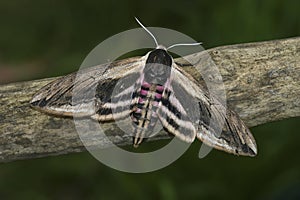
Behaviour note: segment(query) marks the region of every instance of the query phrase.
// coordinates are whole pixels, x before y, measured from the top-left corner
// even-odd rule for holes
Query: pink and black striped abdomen
[[[159,103],[162,98],[162,94],[164,90],[164,86],[156,84],[151,84],[145,81],[142,84],[140,89],[133,93],[132,98],[137,99],[136,104],[132,105],[132,109],[131,118],[133,123],[134,129],[134,145],[138,145],[142,142],[143,138],[150,136],[158,120],[156,112],[158,108]]]

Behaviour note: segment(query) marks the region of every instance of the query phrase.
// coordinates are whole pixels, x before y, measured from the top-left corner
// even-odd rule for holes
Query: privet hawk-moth
[[[167,48],[157,44],[155,37],[138,21],[141,25],[154,39],[157,45],[156,49],[139,58],[131,58],[105,68],[97,66],[85,69],[76,79],[76,72],[60,78],[59,78],[41,89],[31,100],[32,107],[50,114],[65,116],[88,116],[100,122],[103,122],[122,119],[127,117],[131,118],[133,130],[133,142],[134,146],[138,146],[145,138],[154,135],[153,130],[156,124],[160,123],[167,132],[174,135],[184,141],[189,142],[193,142],[196,137],[207,145],[237,155],[254,156],[258,153],[255,140],[248,128],[234,111],[228,109],[212,95],[191,76],[175,63],[172,56],[168,53]],[[83,94],[87,94],[91,90],[97,91],[92,99],[85,99],[85,96],[74,104],[72,101],[72,91],[76,80],[76,88]],[[116,71],[123,71],[122,77],[115,76]],[[86,109],[92,104],[95,110]],[[220,125],[223,132],[217,134]]]

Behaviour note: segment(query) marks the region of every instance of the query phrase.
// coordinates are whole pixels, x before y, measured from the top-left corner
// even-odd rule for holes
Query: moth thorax
[[[172,58],[168,53],[166,50],[162,49],[156,49],[150,52],[146,61],[146,64],[151,63],[155,63],[165,65],[171,67],[172,63]]]
[[[172,57],[163,49],[155,49],[149,53],[144,70],[145,80],[149,83],[164,85],[167,80],[170,76],[172,63]]]
[[[154,63],[147,63],[144,69],[144,73],[145,81],[149,83],[163,85],[167,80],[170,77],[171,69],[170,67],[162,64]]]

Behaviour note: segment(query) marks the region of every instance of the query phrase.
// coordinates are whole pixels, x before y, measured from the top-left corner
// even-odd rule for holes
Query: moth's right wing
[[[185,105],[184,107],[194,108],[196,109],[191,109],[187,112],[189,117],[192,121],[197,130],[197,134],[196,137],[201,140],[204,144],[226,152],[238,155],[255,156],[257,153],[257,149],[255,140],[248,128],[235,112],[226,108],[217,98],[211,95],[190,76],[190,75],[175,64],[173,65],[174,69],[172,75],[172,85],[180,89],[185,96],[181,98],[180,103],[183,104],[192,100],[195,102],[196,106],[189,106]],[[176,90],[175,95],[176,97]]]
[[[160,103],[156,112],[159,119],[165,130],[170,133],[182,140],[189,143],[193,142],[196,136],[196,129],[192,121],[197,121],[192,117],[194,116],[188,115],[192,112],[196,111],[197,107],[195,107],[196,103],[193,98],[189,98],[188,93],[181,87],[176,84],[176,80],[172,80],[169,86],[166,87],[162,95],[162,99]],[[172,79],[172,75],[171,78]]]
[[[121,78],[127,79],[131,79],[138,76],[140,67],[144,62],[144,57],[136,57],[114,62],[109,64],[105,64],[93,67],[86,68],[76,73],[73,73],[59,78],[50,83],[42,88],[35,94],[30,102],[31,106],[36,109],[47,113],[62,116],[89,116],[101,113],[109,112],[107,108],[110,108],[111,96],[115,87]],[[123,87],[129,87],[128,85]]]

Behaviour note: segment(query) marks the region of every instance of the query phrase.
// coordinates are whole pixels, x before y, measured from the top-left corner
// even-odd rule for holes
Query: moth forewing
[[[75,115],[80,116],[89,116],[94,113],[90,108],[95,106],[95,87],[98,96],[100,96],[104,99],[108,99],[107,94],[111,94],[114,84],[116,84],[117,80],[139,67],[143,61],[141,57],[136,57],[134,58],[130,58],[125,60],[117,61],[92,67],[84,68],[75,73],[70,74],[59,78],[53,81],[42,88],[33,96],[30,102],[32,107],[40,111],[59,116],[69,116],[71,117]],[[100,104],[105,103],[100,100]]]
[[[71,104],[72,100],[72,90],[74,85],[73,82],[77,74],[73,73],[66,76],[59,78],[48,84],[39,90],[33,97],[30,102],[31,106],[36,109],[50,114],[62,116],[73,116],[77,111],[78,113],[82,112],[80,104],[74,106]]]
[[[257,149],[254,137],[243,122],[235,112],[227,109],[217,98],[210,94],[195,80],[188,74],[176,65],[174,65],[173,81],[181,86],[181,88],[185,88],[187,99],[194,99],[193,101],[198,103],[199,107],[195,110],[200,110],[200,114],[194,112],[190,112],[191,115],[194,115],[194,119],[196,119],[197,138],[207,145],[220,150],[239,155],[253,156],[257,154]]]
[[[166,130],[182,140],[188,142],[193,142],[196,136],[196,128],[194,123],[196,119],[199,114],[198,110],[195,105],[196,105],[195,98],[190,98],[190,94],[186,90],[188,89],[179,84],[180,80],[176,74],[178,73],[176,68],[174,68],[175,63],[173,61],[171,74],[170,79],[170,85],[166,89],[165,93],[164,93],[162,101],[158,111],[159,118]]]

